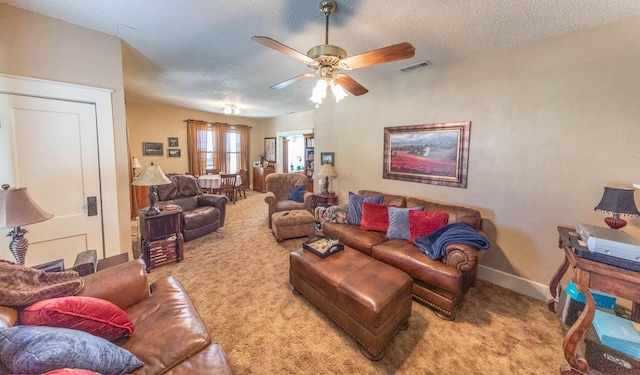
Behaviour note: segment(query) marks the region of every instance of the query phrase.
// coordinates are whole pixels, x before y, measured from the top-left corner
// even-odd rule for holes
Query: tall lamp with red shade
[[[625,215],[633,217],[640,217],[640,211],[637,209],[634,198],[634,189],[626,188],[621,188],[605,187],[601,201],[595,208],[596,211],[612,214],[613,215],[604,219],[605,223],[611,228],[615,229],[619,229],[627,225],[627,221],[620,218],[621,215]]]

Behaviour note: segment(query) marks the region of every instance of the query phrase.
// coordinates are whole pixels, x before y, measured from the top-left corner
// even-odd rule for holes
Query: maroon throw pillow
[[[134,331],[134,325],[126,313],[116,305],[106,300],[90,297],[71,296],[67,297],[47,299],[34,303],[23,310],[20,315],[21,325],[47,326],[80,330],[105,339],[111,341],[132,335]]]
[[[388,209],[388,205],[371,203],[365,201],[363,204],[362,217],[360,228],[364,230],[370,230],[375,231],[386,232],[388,228],[389,222]]]
[[[409,225],[410,237],[409,242],[413,243],[414,239],[425,236],[438,229],[447,225],[449,216],[447,212],[434,212],[413,210],[409,212]]]
[[[65,368],[63,369],[59,369],[50,371],[43,374],[41,375],[102,375],[98,373],[93,371],[81,369],[75,369]]]

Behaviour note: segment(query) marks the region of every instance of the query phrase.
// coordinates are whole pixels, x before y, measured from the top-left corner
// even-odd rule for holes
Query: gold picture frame
[[[463,188],[467,187],[470,130],[471,121],[455,122],[392,127],[384,127],[384,133],[383,178]]]

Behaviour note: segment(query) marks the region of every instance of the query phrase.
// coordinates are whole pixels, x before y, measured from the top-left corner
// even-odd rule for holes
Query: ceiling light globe
[[[338,84],[331,85],[331,89],[337,103],[348,95],[344,89]]]

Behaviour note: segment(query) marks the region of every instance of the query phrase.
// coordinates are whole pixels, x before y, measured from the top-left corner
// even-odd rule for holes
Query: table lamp
[[[131,184],[135,186],[149,186],[149,207],[144,212],[145,216],[153,216],[159,214],[160,212],[159,208],[155,206],[155,202],[158,200],[157,185],[164,185],[172,182],[163,172],[159,165],[154,165],[152,161],[151,164],[143,168],[140,174]]]
[[[13,228],[11,232],[8,233],[7,237],[12,237],[9,248],[15,258],[17,263],[21,265],[25,265],[25,259],[28,246],[28,241],[24,236],[28,231],[19,227],[36,223],[50,219],[53,215],[40,208],[32,199],[28,193],[26,188],[22,187],[10,189],[8,184],[3,184],[0,193],[0,229]]]
[[[329,177],[336,177],[337,175],[333,167],[330,163],[327,163],[323,165],[321,170],[318,174],[318,176],[323,177],[325,177],[325,180],[322,186],[322,191],[320,192],[324,195],[329,195]]]
[[[619,217],[622,215],[626,215],[634,217],[640,217],[640,212],[635,205],[634,196],[634,189],[626,188],[621,188],[605,187],[601,201],[595,208],[596,211],[612,214],[612,216],[604,219],[605,223],[611,228],[615,229],[619,229],[625,226],[627,222]]]
[[[134,178],[136,177],[135,172],[136,169],[142,168],[142,166],[139,161],[135,156],[134,158],[133,156],[131,165],[132,167],[132,175]]]

